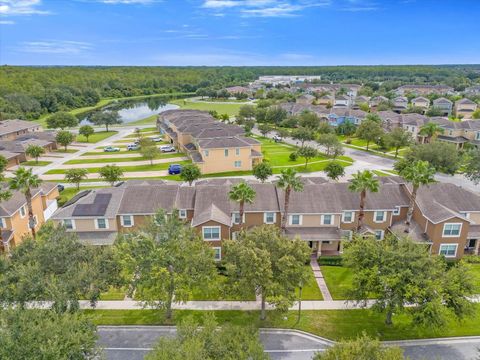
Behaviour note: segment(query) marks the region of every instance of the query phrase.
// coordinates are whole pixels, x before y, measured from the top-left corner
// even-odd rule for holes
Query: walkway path
[[[319,265],[317,261],[317,257],[314,253],[311,257],[311,259],[310,263],[315,279],[325,301],[332,301],[333,299],[328,288],[322,273]]]
[[[149,165],[154,164],[170,163],[174,163],[180,161],[185,161],[189,158],[181,156],[177,157],[171,157],[155,159],[150,163],[150,160],[128,161],[116,162],[114,158],[111,161],[107,162],[87,163],[83,164],[63,164],[58,166],[57,169],[69,169],[81,167],[84,168],[97,168],[102,167],[108,165],[117,164],[122,167],[129,166]],[[83,158],[75,159],[76,160],[82,160]],[[126,174],[127,172],[123,173]]]

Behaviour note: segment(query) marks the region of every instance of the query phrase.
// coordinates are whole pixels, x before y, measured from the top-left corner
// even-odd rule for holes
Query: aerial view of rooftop
[[[0,360],[480,360],[480,44],[478,27],[480,1],[467,0],[0,0]]]

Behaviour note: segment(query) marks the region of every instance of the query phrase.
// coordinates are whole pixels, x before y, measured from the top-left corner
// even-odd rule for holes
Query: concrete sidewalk
[[[63,164],[58,166],[57,169],[69,169],[81,167],[84,168],[96,168],[115,164],[122,167],[127,166],[152,165],[151,164],[150,160],[129,161],[121,162],[116,162],[114,158],[109,162],[90,163],[80,164]],[[153,165],[157,164],[168,163],[174,163],[180,161],[185,161],[189,158],[182,156],[177,157],[161,158],[153,160]],[[80,160],[84,157],[75,159],[76,160]]]

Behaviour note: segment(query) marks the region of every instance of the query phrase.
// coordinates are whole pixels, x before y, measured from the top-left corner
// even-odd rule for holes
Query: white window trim
[[[238,160],[234,161],[234,167],[237,168],[241,168],[242,166],[242,162],[241,160]],[[237,165],[238,162],[238,167]]]
[[[334,225],[335,223],[334,215],[332,214],[323,214],[325,215],[321,215],[321,225]],[[325,216],[330,216],[330,224],[326,224],[325,221]]]
[[[7,227],[6,223],[6,219],[4,218],[0,218],[0,226],[1,228],[5,228]]]
[[[134,216],[132,215],[121,215],[121,217],[120,218],[122,227],[133,227],[134,225]],[[128,217],[126,216],[130,217],[131,223],[131,225],[125,225],[124,221],[124,217]]]
[[[106,218],[97,218],[94,220],[95,224],[95,228],[98,230],[108,230],[109,228],[109,220]],[[104,219],[105,221],[105,228],[100,228],[98,222],[99,219]]]
[[[267,224],[275,224],[276,222],[276,213],[274,212],[264,212],[264,223]],[[267,214],[269,213],[273,213],[273,222],[268,222],[267,219]]]
[[[387,217],[386,215],[386,211],[374,211],[374,219],[373,219],[375,223],[383,223],[385,222]],[[379,212],[383,213],[382,221],[378,221],[377,218],[377,213],[381,213]]]
[[[347,238],[348,240],[352,240],[353,238],[353,231],[351,230],[341,230],[344,232],[342,236],[342,238],[345,238],[345,233],[348,233],[348,237]]]
[[[232,212],[231,218],[232,222],[232,224],[236,224],[237,225],[241,223],[239,222],[235,222],[235,215],[238,214],[239,216],[239,212]],[[242,218],[242,223],[245,223],[245,215],[246,215],[244,211]]]
[[[217,241],[221,240],[221,227],[219,226],[203,226],[202,229],[202,237],[204,241]],[[205,239],[205,229],[207,229],[208,228],[216,228],[218,229],[219,237],[214,239]]]
[[[227,157],[229,156],[229,149],[224,149],[224,156]]]
[[[27,213],[26,205],[24,205],[19,209],[19,213],[21,218],[25,218],[25,217]],[[23,211],[23,216],[22,213],[22,209]]]
[[[342,214],[342,222],[345,223],[353,223],[354,221],[355,216],[355,212],[353,211],[344,211]],[[346,213],[350,213],[351,215],[351,220],[349,221],[345,221],[345,215]]]
[[[75,221],[74,219],[64,219],[62,222],[65,227],[67,230],[68,231],[76,230],[76,226]],[[71,221],[72,228],[71,229],[67,228],[65,224],[65,220]]]
[[[235,151],[236,156],[240,156],[240,148],[236,148]]]
[[[289,225],[295,225],[293,226],[298,225],[296,226],[302,225],[303,220],[303,216],[299,214],[290,214],[289,217]],[[299,216],[299,223],[297,224],[293,224],[293,216]]]
[[[393,215],[397,216],[400,215],[401,211],[401,207],[399,206],[395,206],[393,213]]]
[[[216,259],[214,254],[214,260],[217,261],[221,261],[222,257],[222,248],[220,247],[213,247],[214,250],[219,250],[219,254],[220,256],[217,260],[217,257]]]
[[[458,244],[442,243],[441,243],[439,247],[439,250],[438,254],[446,257],[447,258],[453,258],[457,256]],[[455,253],[454,255],[442,254],[441,254],[442,246],[455,246]]]
[[[179,209],[178,211],[178,215],[180,219],[186,219],[187,217],[187,210],[185,209]],[[182,215],[182,212],[184,212],[184,215]]]
[[[442,232],[442,237],[445,238],[455,238],[460,237],[462,230],[463,224],[461,223],[445,223]],[[459,234],[457,235],[445,235],[445,229],[447,225],[460,225],[459,232]]]
[[[376,239],[376,233],[378,232],[382,232],[381,233],[380,239],[378,239],[376,240],[380,240],[379,241],[384,239],[385,235],[385,231],[380,229],[377,230],[376,229],[374,235]]]

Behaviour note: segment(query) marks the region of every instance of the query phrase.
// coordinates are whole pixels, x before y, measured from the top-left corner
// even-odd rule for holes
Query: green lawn
[[[480,304],[475,304],[476,311],[475,315],[465,319],[461,323],[451,320],[445,328],[437,329],[430,327],[420,327],[411,325],[411,318],[408,314],[394,315],[393,320],[394,325],[388,327],[384,323],[384,315],[367,309],[341,310],[302,311],[300,321],[296,325],[297,311],[290,311],[286,315],[269,310],[266,321],[259,321],[259,311],[214,311],[219,323],[232,323],[242,325],[252,325],[265,328],[289,328],[303,330],[333,340],[337,340],[356,337],[364,331],[371,337],[377,337],[381,340],[393,340],[461,336],[471,336],[480,335]],[[169,325],[174,324],[189,316],[200,318],[207,312],[200,311],[178,310],[174,311],[174,318],[172,322],[165,322],[162,310],[85,310],[87,314],[91,315],[93,321],[98,325]]]
[[[129,125],[144,125],[155,124],[158,117],[158,115],[154,114],[156,115],[152,115],[143,119],[138,120],[133,122],[130,122]]]
[[[69,149],[65,150],[64,148],[59,148],[59,149],[52,151],[55,153],[75,153],[80,150],[74,149]]]
[[[29,160],[31,161],[27,161],[20,164],[23,166],[45,166],[51,164],[51,162],[49,161],[40,161],[36,162],[35,160]]]
[[[95,187],[81,186],[79,190],[75,188],[66,188],[61,192],[59,197],[57,200],[59,206],[63,206],[63,205],[80,191],[85,190],[97,188],[99,187]]]
[[[171,163],[163,163],[159,164],[149,165],[126,166],[120,168],[125,172],[135,172],[150,171],[154,171],[167,170]],[[54,169],[47,172],[46,174],[64,174],[68,169]],[[85,168],[90,173],[98,173],[102,167],[96,167],[94,168]],[[177,161],[179,162],[172,161],[172,163],[184,164],[191,163],[190,161]]]
[[[475,288],[475,292],[476,294],[480,294],[480,264],[469,264],[469,265],[471,268],[471,272],[473,281]]]
[[[138,161],[142,161],[149,160],[140,156],[139,157],[121,158],[110,158],[88,159],[79,159],[69,160],[63,164],[81,164],[104,163],[112,163],[123,162]],[[163,154],[156,159],[161,159],[176,158],[186,156],[182,153],[169,153],[167,154]],[[119,152],[115,153],[116,154]],[[99,153],[102,154],[104,153]]]
[[[82,135],[77,135],[76,141],[82,143],[97,143],[118,133],[117,131],[98,131],[88,137],[88,142],[87,139]]]
[[[221,300],[226,300],[253,301],[255,300],[255,294],[253,293],[248,296],[240,296],[227,292],[228,288],[226,285],[227,277],[222,275],[218,275],[216,284],[210,284],[210,288],[208,289],[204,287],[195,287],[192,291],[191,296],[191,300],[204,301],[210,300],[214,301]]]
[[[328,288],[334,300],[350,299],[348,293],[348,292],[352,287],[353,272],[349,268],[340,266],[331,266],[321,265],[321,270],[325,280]]]
[[[308,273],[308,278],[302,289],[302,300],[323,300],[323,297],[321,293],[315,278],[312,270],[311,269],[310,265],[305,265],[306,269]],[[296,292],[298,298],[298,296],[299,290],[297,288]]]
[[[121,288],[116,288],[112,287],[106,292],[101,294],[100,296],[100,300],[108,301],[111,300],[124,300],[126,294],[126,290]]]
[[[243,104],[232,104],[216,103],[214,104],[198,102],[192,102],[187,99],[179,99],[175,100],[169,101],[169,103],[179,105],[183,109],[189,109],[209,111],[213,110],[218,112],[220,114],[227,114],[230,116],[234,116],[238,115],[238,111]]]

